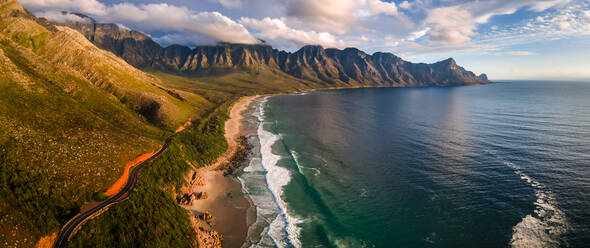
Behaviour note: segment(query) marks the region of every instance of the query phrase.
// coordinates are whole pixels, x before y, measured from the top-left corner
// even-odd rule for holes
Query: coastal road
[[[146,160],[132,168],[126,183],[122,189],[115,195],[102,202],[96,206],[85,212],[78,214],[64,225],[60,231],[52,247],[55,248],[65,248],[69,239],[74,232],[83,225],[85,221],[97,214],[101,213],[111,206],[128,198],[130,194],[137,184],[139,171],[143,167],[147,165],[154,160],[168,148],[172,139],[177,134],[174,134],[166,139],[164,144],[160,150],[159,150],[152,156]]]

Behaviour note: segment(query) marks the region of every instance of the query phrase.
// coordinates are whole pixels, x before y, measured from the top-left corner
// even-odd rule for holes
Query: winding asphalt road
[[[59,233],[53,246],[53,248],[62,248],[66,247],[69,239],[74,232],[87,220],[94,215],[99,213],[109,207],[128,198],[130,194],[137,184],[139,171],[143,167],[147,165],[154,160],[168,148],[172,139],[177,134],[174,134],[166,139],[164,144],[161,149],[148,159],[132,168],[125,186],[115,195],[102,202],[98,205],[85,212],[78,214],[63,226]]]

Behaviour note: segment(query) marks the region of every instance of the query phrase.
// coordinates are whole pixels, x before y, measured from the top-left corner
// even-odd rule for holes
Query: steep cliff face
[[[376,53],[372,55],[367,54],[355,48],[348,48],[343,50],[333,49],[324,49],[317,47],[305,47],[295,53],[297,58],[305,58],[305,61],[311,62],[313,66],[298,65],[288,68],[287,72],[294,74],[299,69],[306,71],[312,70],[316,72],[319,79],[324,81],[337,80],[353,85],[382,86],[439,86],[469,84],[479,84],[487,82],[487,78],[483,79],[478,77],[473,73],[457,65],[453,59],[449,59],[433,64],[416,64],[402,60],[402,59],[390,53]],[[306,77],[304,74],[298,76]],[[312,81],[313,78],[306,78]]]
[[[130,30],[114,24],[100,24],[88,17],[77,14],[88,22],[69,22],[61,23],[79,31],[97,46],[114,53],[136,67],[198,74],[222,71],[243,70],[259,70],[263,68],[272,71],[282,71],[298,78],[330,85],[371,86],[411,86],[415,87],[428,86],[443,86],[488,83],[487,75],[478,76],[457,65],[452,58],[432,64],[417,64],[406,61],[390,53],[378,52],[370,55],[355,48],[340,49],[325,49],[320,46],[305,46],[293,53],[278,50],[266,45],[248,45],[221,43],[215,46],[200,46],[193,49],[178,45],[162,48],[147,36],[139,32]]]
[[[163,49],[165,52],[160,60],[154,61],[151,67],[187,72],[205,72],[216,69],[230,69],[245,68],[254,69],[260,66],[268,66],[278,68],[278,51],[269,46],[259,45],[221,44],[217,46],[199,46],[192,50],[184,46],[174,45]]]
[[[152,62],[159,60],[163,52],[162,48],[148,36],[140,32],[131,30],[119,25],[113,24],[106,24],[98,23],[93,19],[85,15],[75,13],[61,12],[65,15],[70,14],[80,17],[79,21],[67,21],[57,24],[67,26],[76,30],[83,34],[86,38],[97,46],[101,48],[112,52],[134,66],[139,67],[151,66]]]

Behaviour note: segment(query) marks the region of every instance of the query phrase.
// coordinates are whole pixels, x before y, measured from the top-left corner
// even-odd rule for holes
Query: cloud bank
[[[240,23],[247,27],[259,31],[255,35],[265,40],[271,40],[284,43],[280,46],[287,47],[300,47],[304,45],[320,45],[324,47],[329,47],[342,48],[346,47],[346,43],[342,40],[338,40],[335,36],[329,33],[325,32],[307,31],[295,29],[288,27],[284,20],[278,19],[265,18],[261,20],[248,18],[241,18]]]
[[[121,0],[19,0],[23,5],[39,15],[58,21],[86,21],[75,15],[62,15],[60,11],[65,10],[87,14],[101,22],[118,23],[148,33],[160,44],[169,45],[177,43],[191,46],[224,42],[252,44],[259,43],[260,39],[277,48],[291,51],[308,44],[340,48],[355,46],[368,52],[383,51],[391,52],[411,60],[433,60],[465,54],[497,57],[536,57],[542,55],[540,47],[518,47],[524,44],[540,43],[562,39],[577,39],[590,36],[590,2],[583,0],[436,0],[358,0],[205,0],[201,1],[179,0],[172,1],[142,0],[137,2]],[[509,21],[503,21],[503,17],[510,17]]]
[[[186,7],[182,7],[171,5],[165,3],[155,4],[145,4],[137,5],[129,3],[122,3],[107,6],[95,0],[20,0],[26,6],[33,6],[34,8],[57,9],[62,9],[83,12],[111,22],[124,23],[130,23],[144,31],[175,31],[194,32],[208,36],[219,41],[249,44],[258,43],[258,40],[242,25],[218,12],[199,12],[193,11]],[[64,17],[55,14],[51,14],[51,10],[38,13],[38,14],[52,20],[58,21]]]

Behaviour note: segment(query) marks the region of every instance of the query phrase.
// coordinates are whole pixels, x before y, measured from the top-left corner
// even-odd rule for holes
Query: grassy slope
[[[76,214],[84,203],[92,201],[94,193],[106,190],[122,173],[125,163],[140,154],[153,150],[161,144],[162,139],[188,118],[200,118],[214,105],[205,99],[190,92],[177,91],[182,100],[167,91],[156,77],[137,70],[112,54],[96,48],[78,33],[68,29],[42,25],[15,1],[0,0],[0,199],[0,246],[30,247],[41,237],[56,231],[71,217]]]
[[[206,118],[202,119],[198,125],[175,137],[169,149],[160,157],[151,164],[142,170],[138,186],[129,199],[112,207],[105,213],[89,221],[76,235],[71,242],[71,247],[195,247],[195,234],[190,225],[189,218],[187,211],[177,205],[173,197],[174,189],[185,183],[184,176],[191,167],[186,161],[198,166],[210,163],[223,153],[227,147],[223,134],[223,124],[229,109],[229,104],[222,104]]]
[[[172,74],[158,71],[151,71],[151,73],[159,77],[164,85],[168,87],[191,92],[201,95],[208,100],[215,103],[219,103],[225,101],[232,95],[236,95],[240,96],[247,95],[267,94],[271,93],[299,91],[312,88],[320,88],[324,86],[317,83],[295,78],[283,72],[278,72],[267,69],[255,72],[249,71],[238,71],[231,73],[225,73],[217,75],[197,76]]]

